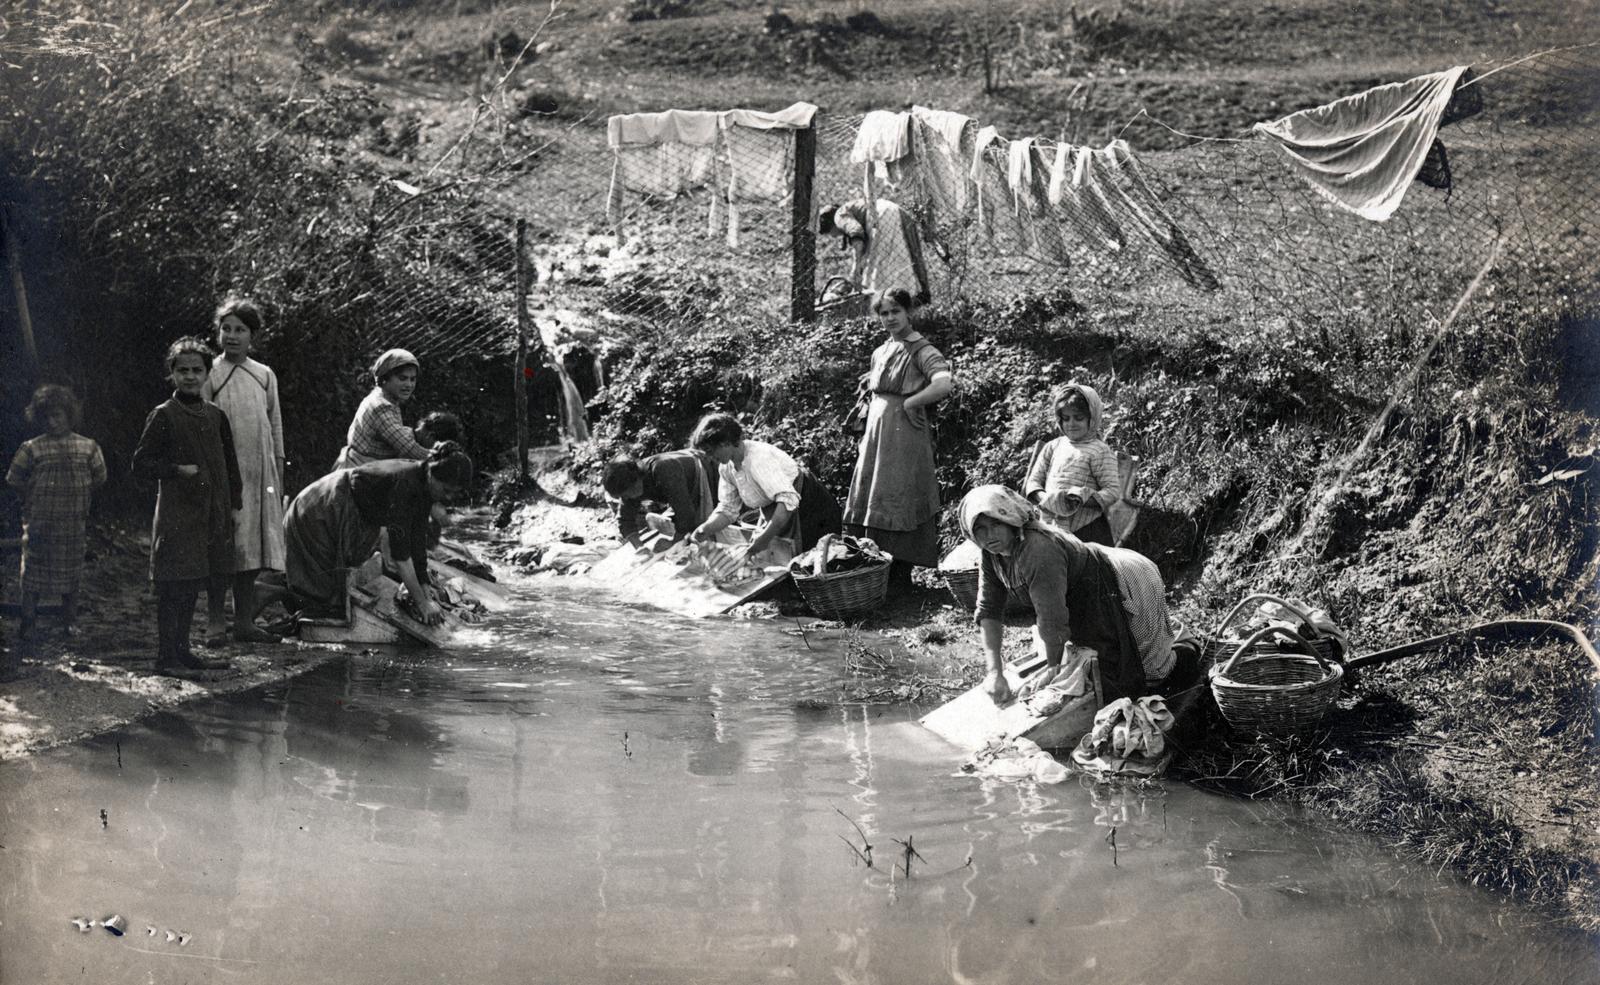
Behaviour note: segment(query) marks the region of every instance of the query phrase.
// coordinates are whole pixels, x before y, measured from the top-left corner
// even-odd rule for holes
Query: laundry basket
[[[1213,666],[1230,656],[1238,647],[1243,637],[1230,635],[1229,630],[1235,619],[1253,603],[1265,601],[1275,603],[1298,616],[1304,624],[1310,625],[1310,616],[1295,603],[1269,594],[1259,593],[1246,596],[1229,611],[1212,634],[1202,637],[1201,667]],[[1306,641],[1319,655],[1329,660],[1338,660],[1341,655],[1340,643],[1329,636],[1316,636]],[[1257,651],[1264,653],[1274,653],[1282,649],[1275,640],[1264,639],[1256,644]]]
[[[979,571],[974,568],[958,570],[940,570],[939,574],[956,602],[970,612],[977,609]],[[1004,611],[1005,615],[1019,615],[1033,612],[1031,601],[1026,593],[1018,590],[1010,590],[1007,594],[1007,600]]]
[[[816,575],[791,572],[791,576],[800,594],[813,613],[823,618],[838,618],[880,607],[886,598],[891,562],[883,561],[846,571]]]
[[[1284,737],[1316,727],[1338,697],[1344,674],[1343,665],[1320,654],[1318,649],[1294,631],[1271,625],[1256,632],[1239,644],[1228,661],[1210,671],[1210,686],[1217,705],[1225,720],[1236,730]]]

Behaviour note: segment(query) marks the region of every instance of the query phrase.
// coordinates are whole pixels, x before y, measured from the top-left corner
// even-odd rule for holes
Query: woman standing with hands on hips
[[[871,396],[844,514],[845,532],[870,538],[895,558],[890,577],[898,587],[909,587],[913,565],[934,566],[938,561],[937,521],[940,505],[931,423],[926,408],[947,397],[953,389],[953,377],[946,359],[913,325],[914,300],[905,288],[893,288],[875,297],[874,309],[889,338],[875,350],[863,384]]]

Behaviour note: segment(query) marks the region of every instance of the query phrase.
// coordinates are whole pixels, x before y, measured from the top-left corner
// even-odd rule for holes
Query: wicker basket
[[[979,573],[977,569],[964,569],[962,570],[940,570],[939,573],[956,602],[968,611],[975,611],[977,607]],[[1030,599],[1025,593],[1017,591],[1009,591],[1004,611],[1005,615],[1019,615],[1033,612]]]
[[[1344,673],[1342,664],[1327,659],[1297,633],[1279,626],[1269,626],[1257,631],[1239,645],[1226,663],[1210,671],[1210,686],[1219,709],[1231,728],[1285,737],[1317,726],[1339,695]],[[1259,647],[1264,641],[1275,647],[1280,644],[1267,638],[1278,636],[1301,652],[1276,649],[1264,653]]]
[[[1201,637],[1201,667],[1210,667],[1228,658],[1239,647],[1242,637],[1229,635],[1229,628],[1235,618],[1253,602],[1268,601],[1278,604],[1299,616],[1303,623],[1309,624],[1311,618],[1297,604],[1269,594],[1258,593],[1247,596],[1232,608],[1210,636]],[[1326,660],[1337,661],[1341,658],[1340,643],[1331,637],[1319,636],[1307,641],[1317,654]],[[1255,652],[1264,655],[1281,652],[1282,647],[1275,640],[1262,640],[1255,645]]]
[[[872,609],[882,605],[887,595],[890,566],[889,560],[848,571],[815,575],[792,572],[791,576],[802,597],[815,615],[825,618],[835,618]]]

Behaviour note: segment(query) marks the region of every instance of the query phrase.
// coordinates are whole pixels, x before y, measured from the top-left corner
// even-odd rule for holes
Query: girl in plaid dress
[[[28,422],[43,425],[45,433],[24,443],[17,451],[7,475],[7,483],[18,492],[24,507],[23,608],[20,635],[26,640],[33,632],[40,595],[59,595],[62,599],[62,626],[67,635],[75,635],[77,593],[85,558],[86,526],[93,490],[105,483],[108,474],[98,443],[75,432],[81,415],[80,402],[68,387],[46,384],[36,390],[26,412]]]

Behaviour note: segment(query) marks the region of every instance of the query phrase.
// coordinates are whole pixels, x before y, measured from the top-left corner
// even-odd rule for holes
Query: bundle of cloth
[[[1085,771],[1102,778],[1121,776],[1157,776],[1164,772],[1172,757],[1172,751],[1164,738],[1176,720],[1162,697],[1153,695],[1136,699],[1120,698],[1097,711],[1091,731],[1084,735],[1072,754],[1073,761]]]

